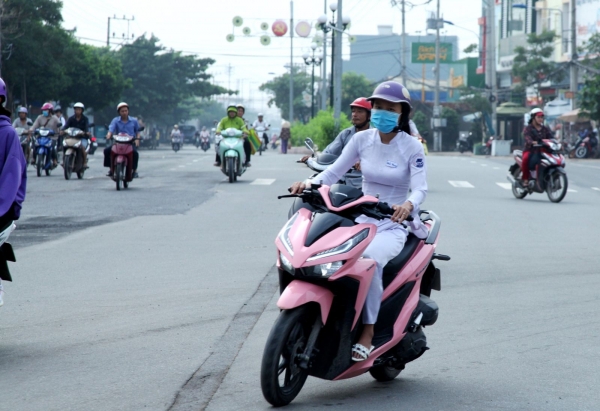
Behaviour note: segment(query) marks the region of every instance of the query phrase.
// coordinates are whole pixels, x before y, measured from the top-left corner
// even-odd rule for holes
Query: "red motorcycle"
[[[131,182],[133,178],[133,142],[135,137],[124,133],[120,133],[114,136],[114,142],[111,149],[111,166],[112,178],[116,183],[116,189],[120,191],[122,186],[127,189],[130,181]]]
[[[568,181],[567,176],[564,170],[566,163],[564,156],[560,153],[561,149],[561,144],[554,140],[546,139],[539,144],[533,146],[534,150],[531,155],[540,155],[541,159],[535,170],[531,170],[531,178],[527,187],[523,185],[522,176],[522,158],[523,152],[520,150],[515,150],[513,154],[516,162],[509,169],[508,179],[512,184],[512,189],[513,195],[520,200],[529,194],[546,192],[550,201],[557,203],[563,200],[567,192],[568,186]]]

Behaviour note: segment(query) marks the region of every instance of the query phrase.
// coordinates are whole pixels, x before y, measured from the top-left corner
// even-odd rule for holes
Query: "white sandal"
[[[352,348],[352,352],[353,354],[357,354],[362,358],[355,358],[354,355],[351,357],[353,361],[358,362],[360,362],[366,360],[374,348],[372,345],[370,349],[368,349],[364,346],[360,344],[354,344]]]

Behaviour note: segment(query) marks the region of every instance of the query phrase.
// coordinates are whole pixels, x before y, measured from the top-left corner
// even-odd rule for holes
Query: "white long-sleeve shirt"
[[[395,204],[400,205],[409,200],[414,206],[414,215],[418,212],[419,207],[425,199],[427,193],[426,170],[425,157],[422,144],[406,133],[400,132],[387,144],[382,143],[377,129],[369,129],[356,134],[344,148],[341,155],[333,165],[313,178],[311,182],[331,185],[337,182],[356,162],[360,160],[363,177],[363,193],[374,196],[378,194],[381,201],[387,202],[390,206]],[[413,190],[408,197],[409,188]]]

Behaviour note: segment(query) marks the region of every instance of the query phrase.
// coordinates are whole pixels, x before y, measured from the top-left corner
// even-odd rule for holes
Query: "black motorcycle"
[[[471,142],[468,140],[463,139],[459,139],[457,142],[456,146],[456,150],[460,152],[461,154],[467,151],[467,152],[472,151],[473,148]]]

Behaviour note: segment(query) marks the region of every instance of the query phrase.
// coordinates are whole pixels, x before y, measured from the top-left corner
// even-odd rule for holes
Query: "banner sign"
[[[412,43],[412,63],[421,64],[435,64],[435,43]],[[439,52],[440,63],[448,63],[452,62],[453,54],[453,47],[452,43],[440,43],[440,54]]]

